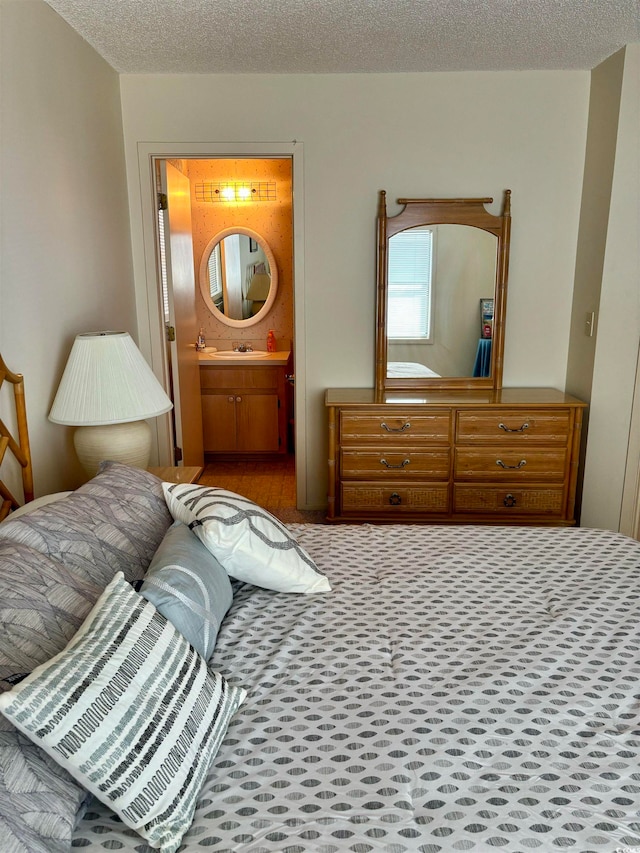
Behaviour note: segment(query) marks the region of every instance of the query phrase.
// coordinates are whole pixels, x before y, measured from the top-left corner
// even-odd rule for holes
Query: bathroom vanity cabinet
[[[287,449],[287,429],[288,419],[286,365],[261,360],[241,365],[200,363],[200,376],[203,423],[204,449],[206,454],[234,454],[285,453]]]

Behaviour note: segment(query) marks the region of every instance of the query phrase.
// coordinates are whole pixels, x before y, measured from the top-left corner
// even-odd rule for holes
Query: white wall
[[[0,146],[0,349],[10,367],[25,374],[37,494],[73,486],[84,479],[71,446],[71,430],[48,423],[46,416],[75,333],[107,326],[139,331],[142,348],[149,345],[137,142],[189,143],[234,145],[301,141],[304,146],[304,198],[295,201],[303,207],[304,245],[296,234],[297,256],[304,254],[304,310],[295,323],[303,338],[307,393],[303,403],[308,429],[305,507],[324,506],[326,490],[326,419],[322,394],[327,386],[371,386],[373,379],[375,288],[374,253],[377,192],[384,187],[390,201],[399,196],[494,195],[497,207],[504,187],[513,189],[513,229],[504,384],[565,386],[570,327],[575,335],[583,309],[582,274],[575,264],[586,143],[601,135],[608,87],[617,85],[622,54],[593,72],[593,91],[602,102],[586,136],[591,75],[585,72],[282,76],[126,76],[121,78],[41,0],[1,0]],[[638,165],[639,44],[626,48],[611,193],[596,344],[584,496],[583,524],[617,527],[638,345]],[[585,342],[578,337],[568,375],[587,388],[591,377],[575,354]],[[0,416],[11,422],[7,395],[0,394]],[[134,243],[135,287],[130,247],[130,233]],[[122,119],[128,179],[124,169]]]
[[[504,188],[511,188],[513,220],[504,379],[504,385],[564,387],[565,383],[590,81],[589,72],[509,72],[376,75],[201,75],[124,75],[121,79],[124,131],[132,216],[134,261],[138,305],[146,301],[138,171],[137,143],[184,143],[184,154],[192,143],[264,143],[302,141],[304,148],[304,200],[295,195],[295,204],[304,203],[304,341],[306,361],[307,489],[304,507],[326,506],[327,429],[323,398],[325,387],[371,386],[374,380],[375,281],[375,223],[378,191],[386,188],[391,216],[395,197],[494,196],[497,213]]]
[[[640,133],[640,43],[625,49],[615,154],[607,226],[607,237],[602,270],[602,282],[589,420],[581,525],[619,530],[624,480],[628,452],[636,368],[640,339],[640,159],[638,152]],[[629,477],[635,481],[640,460],[636,446],[635,459],[630,459]]]
[[[0,349],[10,369],[24,373],[36,494],[74,487],[86,478],[78,466],[71,442],[71,429],[51,424],[46,417],[75,335],[80,332],[108,328],[126,329],[136,336],[136,325],[118,74],[42,0],[0,0],[1,32],[1,98],[0,209],[1,224],[0,267]],[[10,420],[8,394],[0,398],[0,416]]]
[[[612,186],[618,135],[619,115],[625,51],[621,50],[594,69],[591,74],[588,129],[578,238],[567,375],[567,391],[590,402],[597,334],[585,335],[585,318],[587,313],[594,312],[596,319],[595,327],[597,331],[604,258],[607,242]]]

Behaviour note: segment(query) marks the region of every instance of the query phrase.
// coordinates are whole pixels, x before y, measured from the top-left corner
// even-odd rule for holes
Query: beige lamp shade
[[[252,302],[250,310],[251,316],[255,316],[263,307],[269,295],[271,283],[271,279],[269,275],[264,273],[256,273],[252,277],[246,299]]]
[[[111,459],[144,468],[148,466],[151,444],[151,431],[145,419],[155,417],[170,410],[173,404],[128,333],[124,332],[103,331],[79,334],[75,340],[49,415],[51,422],[79,427],[74,434],[74,442],[79,459],[87,472],[93,475],[102,460]]]
[[[265,273],[257,273],[252,276],[246,298],[251,301],[265,302],[268,297],[271,284],[271,279],[269,275]]]

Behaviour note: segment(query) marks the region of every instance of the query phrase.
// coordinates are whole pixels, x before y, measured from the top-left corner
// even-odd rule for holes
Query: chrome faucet
[[[249,344],[240,343],[237,347],[234,348],[236,352],[252,352],[253,350],[252,346]]]

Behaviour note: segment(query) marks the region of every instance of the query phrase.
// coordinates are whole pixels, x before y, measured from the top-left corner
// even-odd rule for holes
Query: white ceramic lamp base
[[[97,426],[79,426],[74,431],[74,444],[78,458],[86,472],[92,476],[96,474],[101,461],[112,460],[143,469],[148,468],[151,446],[151,428],[145,420]]]

